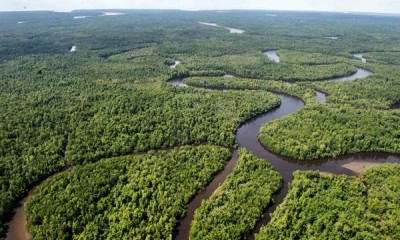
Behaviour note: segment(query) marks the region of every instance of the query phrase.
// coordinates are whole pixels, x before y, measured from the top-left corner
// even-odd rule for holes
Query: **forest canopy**
[[[361,178],[342,176],[322,176],[319,172],[307,171],[295,173],[289,192],[284,201],[273,214],[271,222],[266,226],[262,228],[256,239],[315,239],[319,238],[330,239],[400,239],[400,205],[399,201],[400,195],[399,187],[400,179],[400,164],[387,164],[382,166],[366,170],[362,174]]]
[[[207,184],[217,172],[221,170],[231,154],[228,149],[209,145],[194,147],[184,147],[168,151],[159,151],[141,155],[136,155],[113,158],[84,166],[78,166],[50,178],[38,188],[32,198],[27,205],[28,227],[33,239],[171,239],[177,220],[185,216],[185,207],[193,195]]]
[[[208,200],[202,202],[201,206],[196,210],[194,218],[191,225],[190,235],[190,239],[244,239],[251,231],[262,214],[263,210],[272,202],[274,196],[280,188],[282,184],[282,178],[279,173],[275,171],[271,165],[263,159],[257,158],[245,149],[240,149],[238,161],[233,171],[228,177],[226,181],[218,188]]]
[[[46,181],[36,194],[43,196],[50,209],[64,213],[59,219],[46,210],[37,197],[33,197],[28,213],[31,233],[37,236],[57,236],[68,239],[77,234],[102,234],[101,229],[106,219],[114,221],[120,215],[128,219],[113,226],[111,236],[123,236],[134,212],[140,215],[144,208],[125,212],[116,206],[103,204],[96,196],[104,194],[117,182],[120,191],[132,193],[130,174],[144,168],[157,170],[158,158],[163,165],[178,164],[184,173],[202,169],[195,162],[192,167],[180,165],[166,153],[149,153],[152,159],[128,155],[184,145],[207,143],[229,147],[237,147],[235,131],[241,123],[280,104],[279,98],[269,91],[282,92],[300,97],[307,104],[305,109],[265,126],[259,139],[274,151],[293,158],[305,160],[361,151],[399,152],[399,110],[394,109],[400,102],[400,74],[398,57],[400,50],[398,17],[334,13],[276,12],[276,17],[267,16],[265,11],[197,11],[124,10],[125,16],[102,16],[100,11],[79,10],[68,13],[46,12],[0,12],[0,236],[5,234],[8,222],[18,201],[34,186],[56,173],[72,168]],[[222,168],[226,150],[216,151],[210,162],[218,162],[196,186],[185,192],[175,209],[157,208],[155,199],[149,209],[158,219],[151,219],[155,229],[161,229],[159,222],[168,225],[168,230],[149,233],[137,232],[138,236],[160,236],[168,238],[177,219],[182,216],[187,200]],[[361,68],[374,72],[370,77],[349,82],[328,82],[320,80],[352,74]],[[229,88],[234,90],[217,91],[195,88],[182,88],[171,86],[166,82],[176,77],[184,77],[187,84],[197,87]],[[231,34],[225,29],[206,26],[198,23],[205,21],[245,30],[245,34]],[[315,90],[327,92],[327,102],[323,104],[314,102]],[[72,219],[64,230],[50,224],[75,218],[83,225],[75,226]],[[275,49],[280,59],[279,63],[272,61],[262,52]],[[65,200],[72,207],[70,213],[60,201],[62,197],[80,193],[79,197]],[[117,202],[123,206],[132,200],[131,195]],[[53,205],[47,192],[60,197]],[[80,211],[82,207],[98,212],[88,212],[89,219]],[[368,60],[365,64],[353,55],[362,54]],[[147,195],[157,192],[149,182]],[[189,149],[184,155],[188,158],[195,154]],[[169,188],[158,197],[170,196]],[[174,69],[170,68],[177,59],[181,62]],[[226,74],[236,75],[236,78],[222,78]],[[41,223],[48,223],[50,227],[41,229]],[[52,188],[52,184],[69,188]],[[114,196],[107,196],[111,203],[115,200]],[[168,199],[158,205],[170,204]],[[73,205],[78,202],[91,205]],[[99,174],[91,176],[89,170]],[[134,226],[144,226],[141,221]],[[89,17],[77,19],[77,15]],[[169,220],[159,216],[170,216]],[[248,224],[244,232],[253,224]]]

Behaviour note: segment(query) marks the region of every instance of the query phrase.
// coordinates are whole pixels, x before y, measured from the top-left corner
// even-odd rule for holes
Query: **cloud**
[[[218,9],[264,9],[285,10],[342,11],[373,12],[383,12],[400,13],[400,1],[398,0],[305,0],[60,0],[56,1],[52,0],[0,0],[0,10],[25,10],[36,10],[40,9],[55,10],[90,9],[122,9],[126,8],[131,9],[184,9],[188,10],[201,9],[209,10]]]

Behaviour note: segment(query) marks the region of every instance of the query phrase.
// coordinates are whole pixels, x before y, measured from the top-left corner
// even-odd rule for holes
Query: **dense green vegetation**
[[[103,158],[152,149],[196,142],[210,142],[227,146],[235,146],[234,132],[240,122],[277,105],[280,101],[276,96],[263,92],[250,91],[242,93],[230,91],[226,92],[175,88],[164,84],[140,86],[110,82],[90,83],[83,79],[70,87],[60,86],[44,87],[32,92],[19,90],[8,92],[16,95],[11,97],[24,98],[19,100],[18,110],[11,106],[0,114],[5,121],[0,123],[0,128],[3,134],[1,140],[1,165],[2,175],[0,182],[3,190],[1,196],[1,212],[5,213],[14,199],[23,194],[29,186],[56,171],[63,169],[66,164],[72,165],[88,163]],[[10,102],[9,94],[4,94],[2,98],[6,102]],[[25,86],[30,87],[28,75]],[[87,93],[83,95],[80,91],[80,86]],[[17,114],[12,114],[16,111],[22,111]],[[24,112],[23,109],[32,109]]]
[[[168,66],[164,64],[165,59],[158,56],[142,57],[131,61],[111,59],[106,61],[94,58],[89,60],[75,56],[29,56],[2,64],[0,95],[1,102],[0,123],[0,169],[1,175],[0,212],[4,222],[13,203],[26,192],[29,187],[55,172],[62,170],[67,165],[83,164],[93,162],[99,159],[152,149],[199,142],[208,142],[229,146],[236,146],[234,131],[241,122],[278,104],[280,100],[275,96],[265,92],[250,91],[242,93],[231,91],[226,92],[195,89],[182,89],[169,86],[163,82],[168,78]],[[131,54],[137,54],[135,49]]]
[[[363,53],[363,57],[368,59],[368,61],[375,63],[379,63],[395,65],[400,65],[400,52],[368,52],[364,54]]]
[[[280,60],[284,63],[300,64],[305,65],[323,65],[332,64],[345,63],[349,63],[349,59],[345,56],[338,56],[316,52],[309,52],[291,51],[287,50],[283,49],[285,50],[279,50],[278,55],[279,53]]]
[[[36,190],[34,195],[27,205],[28,221],[28,226],[33,239],[171,239],[173,231],[178,219],[184,216],[186,205],[190,199],[198,190],[202,189],[215,173],[222,169],[226,160],[230,158],[230,152],[226,148],[211,146],[201,146],[197,147],[184,147],[168,151],[150,152],[149,154],[128,156],[109,159],[93,164],[75,167],[57,175],[46,181]]]
[[[298,97],[310,104],[314,102],[315,92],[312,88],[297,84],[289,84],[285,82],[279,81],[271,81],[251,79],[246,79],[234,77],[235,78],[209,77],[193,77],[185,79],[185,83],[191,86],[203,88],[220,89],[230,89],[243,90],[245,89],[262,90],[270,91],[280,93],[285,93],[293,95]]]
[[[311,105],[315,87],[330,93],[326,106],[313,106],[273,124],[282,135],[274,134],[274,149],[279,150],[280,138],[294,140],[306,140],[302,143],[284,142],[286,154],[297,158],[318,157],[363,150],[399,151],[398,112],[379,111],[399,102],[400,80],[396,57],[400,51],[399,37],[400,29],[397,17],[347,14],[278,12],[276,17],[267,17],[264,11],[229,11],[225,13],[210,11],[191,12],[154,10],[150,11],[131,10],[123,16],[99,17],[100,11],[78,11],[70,13],[38,12],[0,12],[0,236],[6,231],[4,225],[11,215],[13,207],[31,187],[47,177],[72,165],[82,165],[95,162],[101,159],[177,145],[204,142],[235,147],[234,131],[241,122],[278,104],[278,97],[264,91],[210,91],[189,88],[181,89],[167,85],[166,81],[176,76],[209,76],[205,79],[189,78],[188,83],[199,86],[226,87],[240,89],[283,91],[300,97]],[[373,70],[374,76],[354,82],[332,83],[314,81],[353,73],[358,66]],[[246,34],[229,34],[228,30],[200,25],[198,21],[208,21],[245,30]],[[282,62],[276,64],[261,53],[271,49],[277,50]],[[354,60],[354,52],[364,53],[369,62],[364,64]],[[320,138],[329,148],[317,146],[317,154],[306,149],[315,145]],[[236,79],[211,78],[230,73],[246,78]],[[168,67],[177,59],[183,62],[174,71]],[[338,141],[343,145],[334,144],[337,138],[330,130],[347,139]],[[287,123],[300,124],[300,131],[288,131],[293,127]],[[289,85],[281,81],[303,80],[295,85]],[[301,124],[295,121],[300,116],[309,119]],[[73,19],[79,15],[94,16],[86,19]],[[338,40],[325,39],[326,36],[339,36]],[[362,130],[361,136],[354,133],[359,126]],[[71,46],[77,46],[77,52],[70,52]],[[315,130],[321,130],[320,135],[311,133]],[[309,136],[305,139],[305,130]],[[363,135],[367,140],[360,140]]]
[[[353,177],[341,176],[323,176],[316,172],[296,172],[288,194],[283,202],[272,215],[272,220],[267,226],[262,228],[256,239],[400,239],[400,233],[400,184],[400,164],[387,164],[380,167],[364,170],[361,179]]]
[[[280,189],[282,182],[282,178],[267,161],[256,157],[243,148],[239,152],[238,162],[233,171],[228,177],[226,181],[218,188],[208,200],[202,202],[201,206],[196,210],[194,218],[191,225],[190,239],[244,239],[247,234],[252,230],[263,211],[273,200],[273,196]]]
[[[244,54],[236,55],[225,55],[212,58],[201,56],[181,57],[185,64],[180,67],[181,71],[186,71],[191,75],[202,75],[201,73],[205,71],[209,71],[213,72],[218,71],[232,73],[239,76],[250,78],[255,78],[292,81],[307,80],[315,80],[328,79],[336,77],[346,76],[356,72],[357,69],[355,67],[345,63],[321,64],[308,64],[307,62],[303,64],[295,63],[287,63],[282,60],[281,64],[277,64],[269,59],[260,51],[259,53]],[[295,54],[292,61],[296,61],[297,59]],[[312,55],[307,57],[312,58]],[[286,57],[289,58],[290,54]]]
[[[96,113],[90,121],[77,126],[74,138],[70,140],[70,146],[66,153],[68,158],[74,163],[83,163],[95,160],[101,157],[114,156],[134,151],[145,151],[151,149],[189,143],[208,142],[228,146],[235,146],[236,142],[234,132],[240,123],[279,104],[279,99],[270,93],[250,91],[240,93],[233,91],[224,92],[187,89],[164,87],[162,91],[153,90],[141,99],[136,97],[142,95],[138,91],[133,98],[129,92],[127,99],[121,99],[121,95],[117,96],[116,105],[118,109],[108,109]],[[82,141],[82,139],[90,139],[90,141]],[[136,104],[130,104],[131,100]]]
[[[308,106],[296,113],[264,126],[261,130],[259,137],[261,143],[274,151],[283,155],[303,160],[326,157],[337,156],[341,154],[368,151],[393,152],[400,152],[400,112],[374,111],[342,106],[335,106],[335,108],[320,104],[318,105]]]
[[[300,84],[317,88],[329,93],[329,102],[336,103],[341,105],[348,104],[358,108],[369,109],[373,108],[378,109],[387,109],[394,104],[400,102],[400,68],[395,66],[381,65],[375,65],[369,64],[368,68],[372,70],[374,74],[367,78],[354,81],[342,82],[323,82],[315,83],[317,82]]]

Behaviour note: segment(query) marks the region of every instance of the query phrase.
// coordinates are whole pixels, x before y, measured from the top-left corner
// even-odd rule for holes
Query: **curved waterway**
[[[348,76],[336,78],[330,79],[325,80],[328,81],[350,81],[358,79],[365,78],[372,75],[374,73],[370,71],[362,68],[358,68],[356,73],[353,74]]]
[[[329,158],[305,161],[298,160],[282,156],[264,148],[258,140],[258,135],[262,126],[273,120],[282,118],[299,110],[305,106],[304,102],[300,99],[296,97],[284,94],[276,94],[280,97],[281,103],[278,107],[247,121],[238,128],[236,133],[236,137],[239,147],[245,148],[253,153],[256,156],[266,160],[273,165],[276,171],[282,175],[283,179],[283,187],[277,195],[274,203],[265,210],[262,217],[257,223],[248,239],[254,239],[255,233],[259,232],[261,226],[266,225],[270,219],[270,215],[283,200],[288,191],[288,183],[292,180],[294,171],[301,170],[317,170],[323,173],[342,174],[353,176],[358,176],[363,167],[370,167],[378,164],[389,163],[400,163],[400,154],[381,153],[367,152],[343,155],[335,158]],[[174,235],[174,239],[179,240],[189,240],[190,224],[193,219],[195,210],[200,206],[202,200],[208,199],[217,188],[223,183],[226,178],[232,171],[237,161],[238,156],[235,150],[233,156],[226,165],[223,171],[219,173],[205,189],[196,195],[194,199],[189,203],[186,216],[180,221],[178,226]],[[169,83],[176,86],[188,86],[184,83],[184,79],[173,79]],[[321,92],[317,92],[316,100],[324,102],[326,98],[325,94]]]
[[[27,228],[26,224],[27,224],[24,205],[31,197],[33,189],[29,191],[27,196],[20,202],[20,206],[19,207],[15,209],[15,214],[10,222],[8,226],[9,228],[6,236],[6,240],[26,240],[31,239],[31,238],[27,230]]]
[[[254,239],[254,233],[258,232],[261,226],[265,225],[270,220],[270,215],[283,200],[288,191],[288,183],[292,180],[293,172],[297,170],[317,170],[325,173],[342,174],[357,176],[361,168],[388,162],[400,162],[400,154],[376,153],[360,153],[345,155],[335,158],[331,158],[307,161],[301,161],[281,156],[270,151],[262,146],[258,140],[258,134],[261,127],[272,120],[279,119],[287,115],[296,112],[305,106],[304,102],[300,99],[296,97],[284,94],[278,94],[281,100],[281,104],[277,107],[267,112],[245,122],[237,129],[236,136],[239,147],[243,147],[252,152],[254,155],[264,159],[271,163],[275,169],[282,175],[284,183],[282,188],[276,197],[275,202],[264,211],[262,219],[259,220],[249,239]],[[217,188],[224,182],[226,178],[232,171],[237,161],[238,155],[236,149],[231,158],[220,173],[214,177],[205,189],[197,194],[189,204],[187,208],[187,214],[179,223],[174,235],[174,239],[183,240],[189,239],[190,225],[194,215],[194,211],[200,206],[202,200],[208,199]],[[32,189],[28,194],[21,202],[19,207],[15,209],[16,213],[9,224],[6,240],[28,240],[30,237],[26,228],[26,220],[24,208],[24,204],[31,197]],[[178,78],[169,81],[169,84],[181,87],[188,87],[182,78]],[[317,92],[316,100],[324,102],[326,98],[325,94],[321,92]],[[353,74],[351,78],[347,76],[346,80],[352,80],[367,76],[364,74]],[[373,73],[368,71],[367,77]],[[340,80],[345,78],[332,79],[335,80]],[[361,69],[357,72],[368,70]]]
[[[235,34],[235,33],[238,34],[242,34],[246,31],[239,29],[238,29],[227,27],[221,26],[215,23],[201,22],[197,22],[200,24],[208,26],[217,27],[224,28],[230,31],[230,33]]]

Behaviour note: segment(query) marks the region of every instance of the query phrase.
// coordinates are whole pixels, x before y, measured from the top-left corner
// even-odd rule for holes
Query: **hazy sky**
[[[367,12],[379,12],[400,13],[400,0],[0,0],[0,11],[19,10],[61,10],[84,9],[121,9],[125,8],[132,9],[182,9],[186,10],[221,9],[255,9],[278,10],[307,10],[330,11],[344,11]]]

